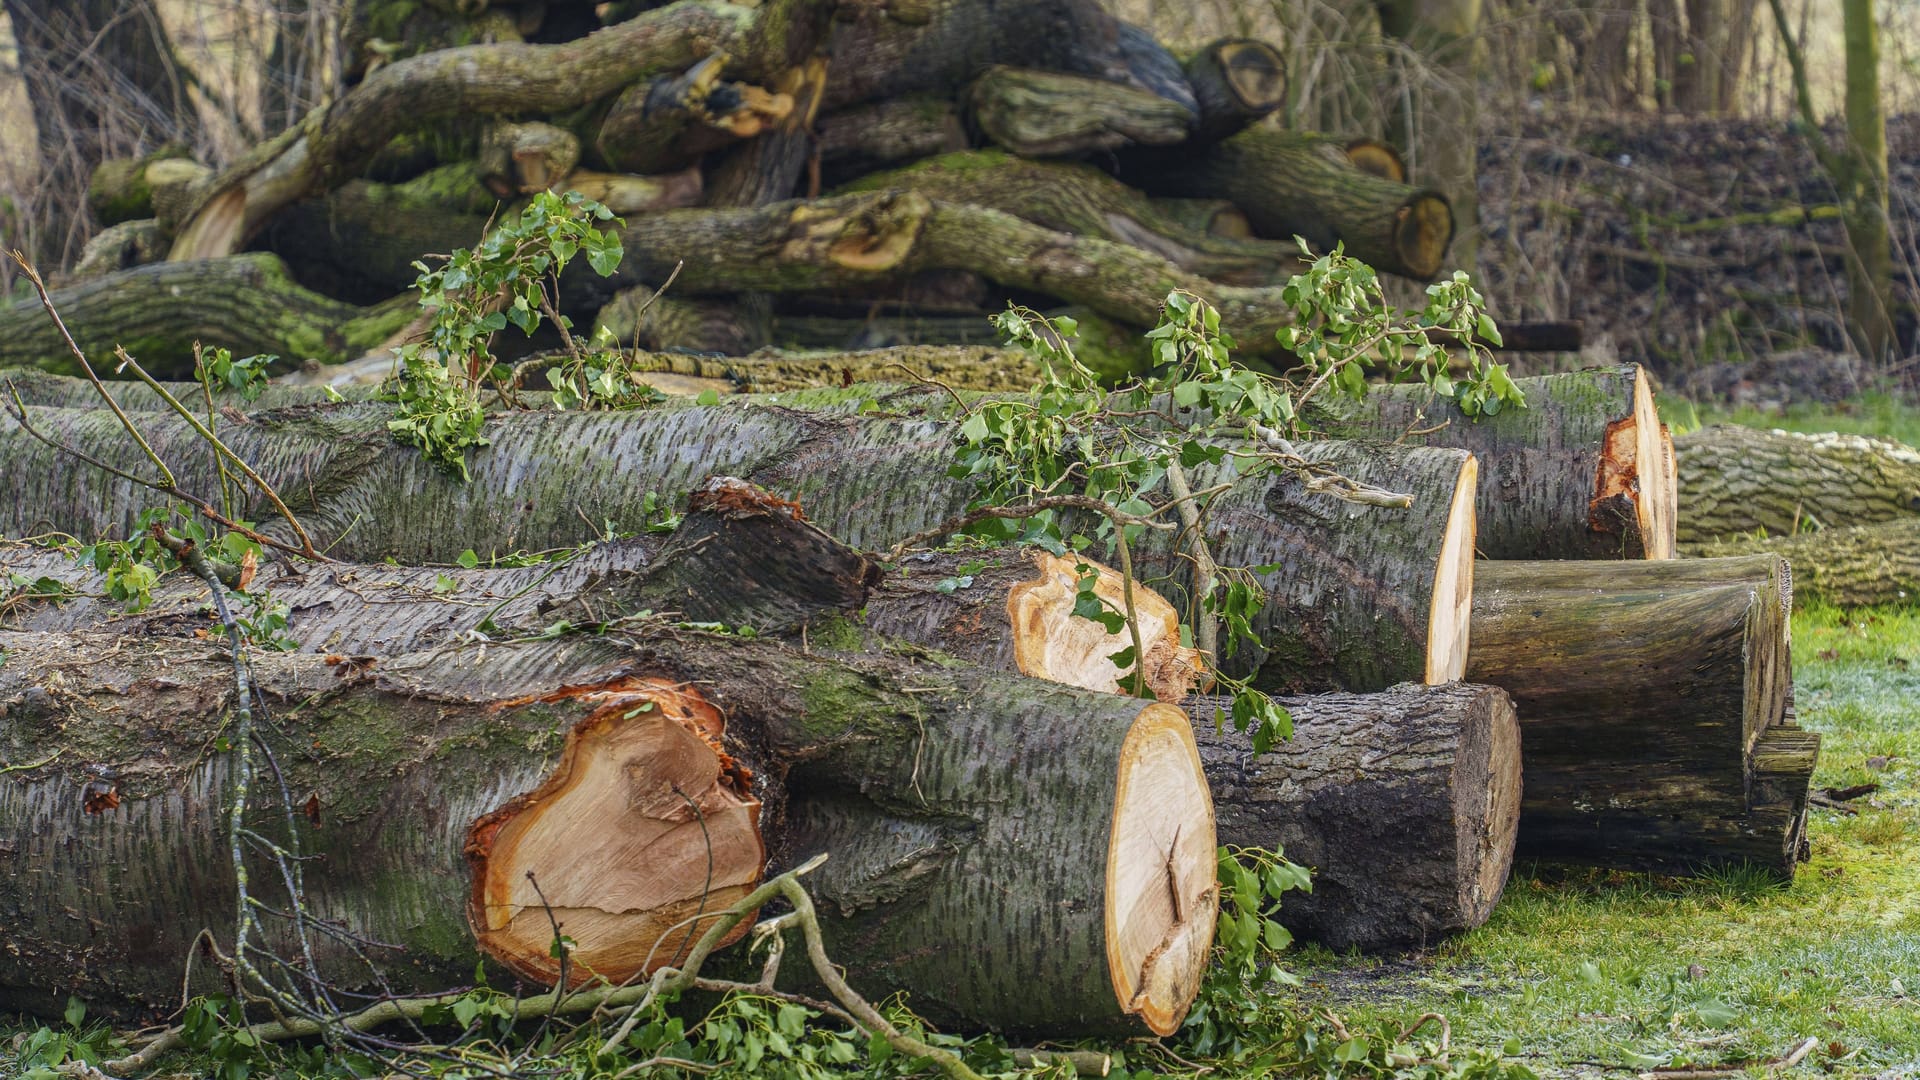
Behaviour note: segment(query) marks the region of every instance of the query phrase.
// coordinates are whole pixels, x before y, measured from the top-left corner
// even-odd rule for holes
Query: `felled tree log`
[[[1346,252],[1380,271],[1426,281],[1439,272],[1454,228],[1447,197],[1436,191],[1415,188],[1356,169],[1342,146],[1316,135],[1253,129],[1199,152],[1135,153],[1120,178],[1155,195],[1229,199],[1246,213],[1256,235],[1287,242],[1300,235],[1317,251],[1328,251],[1343,242]]]
[[[1674,444],[1680,476],[1679,539],[1692,544],[1754,531],[1783,536],[1806,531],[1901,520],[1920,521],[1920,452],[1892,440],[1833,433],[1809,435],[1728,425],[1715,425],[1676,437]]]
[[[1216,142],[1238,133],[1284,106],[1287,95],[1287,78],[1284,59],[1276,49],[1266,43],[1242,38],[1227,38],[1209,44],[1187,60],[1183,68],[1200,109],[1194,137],[1197,143]]]
[[[1252,236],[1251,227],[1244,213],[1227,200],[1203,199],[1157,198],[1149,200],[1162,216],[1179,224],[1189,231],[1236,239],[1246,239]]]
[[[691,496],[686,516],[670,531],[603,543],[535,565],[474,569],[354,564],[267,567],[248,586],[287,608],[285,635],[299,651],[351,656],[392,656],[487,638],[532,637],[561,622],[598,626],[642,612],[661,611],[697,623],[722,622],[806,641],[809,622],[814,648],[859,652],[870,637],[929,646],[986,668],[1092,690],[1124,692],[1125,670],[1110,659],[1132,639],[1076,613],[1081,576],[1110,611],[1125,611],[1124,583],[1117,571],[1089,559],[1056,557],[1036,548],[911,554],[895,569],[847,547],[805,521],[797,506],[735,480],[717,477]],[[44,633],[88,631],[140,637],[204,635],[216,624],[202,582],[184,573],[166,577],[153,588],[151,605],[132,613],[106,595],[103,575],[61,550],[25,544],[0,547],[0,571],[26,582],[58,582],[67,598],[0,602],[0,628]],[[1181,642],[1179,613],[1143,585],[1135,590],[1146,682],[1157,700],[1178,702],[1209,678],[1203,658]],[[788,586],[771,591],[751,578],[738,588],[727,581],[740,563],[770,561],[788,567],[777,575]],[[757,576],[772,577],[777,568],[756,566]]]
[[[1407,183],[1408,170],[1398,150],[1389,144],[1376,140],[1362,138],[1348,141],[1343,147],[1349,162],[1362,171],[1398,183]]]
[[[980,75],[965,92],[966,114],[974,126],[992,143],[1024,158],[1074,157],[1114,150],[1126,146],[1169,146],[1187,141],[1199,117],[1190,105],[1138,87],[1099,78],[996,65]]]
[[[734,902],[761,875],[827,850],[833,858],[809,879],[834,957],[869,996],[907,990],[925,1014],[974,1027],[1171,1032],[1196,989],[1213,931],[1213,836],[1205,786],[1184,715],[1171,706],[881,655],[840,663],[770,643],[673,632],[492,645],[362,663],[331,665],[315,655],[258,656],[253,667],[263,702],[297,730],[301,751],[279,754],[280,770],[307,810],[305,900],[313,914],[393,946],[379,952],[396,989],[433,990],[470,981],[477,947],[528,978],[554,980],[549,910],[574,942],[572,974],[623,980],[682,952],[681,919]],[[232,922],[234,893],[221,808],[228,756],[204,753],[225,722],[235,680],[225,650],[201,641],[0,633],[10,662],[0,672],[0,748],[23,767],[0,777],[0,839],[12,854],[0,893],[13,947],[0,956],[0,1001],[45,1014],[74,992],[98,1008],[162,1012],[178,1005],[182,966],[200,927]],[[320,970],[350,988],[376,989],[331,935],[314,936]],[[83,814],[80,781],[101,779],[118,804]],[[280,836],[284,818],[262,798],[256,828]],[[276,875],[254,864],[254,889],[267,899]],[[216,990],[210,966],[198,965],[190,990]]]
[[[156,375],[185,374],[191,370],[191,346],[196,341],[233,350],[236,356],[269,352],[294,361],[310,358],[327,364],[359,356],[406,325],[418,313],[417,301],[410,295],[365,308],[328,299],[293,282],[279,259],[267,253],[188,263],[158,263],[111,274],[52,292],[52,299],[78,344],[98,366],[109,366],[115,345],[122,345]],[[26,299],[0,311],[0,365],[37,366],[53,373],[75,373],[79,368],[39,301]]]
[[[1256,358],[1276,353],[1275,332],[1294,319],[1278,285],[1252,287],[1223,285],[1185,271],[1158,255],[1132,246],[1052,231],[996,210],[932,200],[913,192],[875,192],[752,208],[668,211],[629,220],[621,234],[627,258],[612,278],[568,275],[567,304],[592,309],[623,288],[665,279],[685,253],[699,252],[698,261],[689,258],[674,287],[680,293],[786,292],[868,288],[936,270],[972,272],[1007,288],[1030,291],[1089,308],[1136,327],[1152,326],[1169,291],[1183,289],[1208,298],[1221,312],[1222,326],[1241,343],[1237,355]]]
[[[704,0],[680,0],[563,45],[487,44],[433,51],[382,66],[339,98],[228,168],[199,191],[194,212],[176,239],[171,258],[180,261],[235,253],[276,211],[297,200],[317,195],[352,178],[396,133],[459,114],[556,114],[611,95],[644,76],[685,69],[715,51],[726,51],[747,81],[795,65],[812,46],[811,35],[799,31],[799,20],[823,18],[828,9],[804,0],[785,0],[760,7],[743,17],[737,8]]]
[[[849,104],[928,93],[947,98],[984,69],[995,64],[1096,78],[1131,85],[1196,108],[1179,63],[1143,31],[1117,20],[1094,0],[1024,0],[988,5],[969,0],[931,0],[910,6],[867,9],[858,17],[835,22],[830,39],[832,56],[857,59],[839,69],[824,103],[831,111]]]
[[[1156,203],[1088,164],[1031,161],[991,150],[945,155],[901,169],[872,174],[850,185],[851,191],[911,190],[943,203],[964,204],[1004,212],[1058,232],[1124,244],[1158,256],[1182,269],[1221,283],[1254,286],[1282,283],[1302,268],[1298,248],[1272,241],[1229,238],[1192,230],[1161,213]]]
[[[1911,518],[1875,524],[1832,528],[1770,538],[1732,536],[1713,541],[1682,545],[1685,555],[1709,557],[1764,553],[1784,558],[1793,566],[1795,599],[1802,604],[1823,603],[1843,608],[1913,605],[1920,597],[1920,522]]]
[[[1444,686],[1401,685],[1375,694],[1334,693],[1279,699],[1293,716],[1294,736],[1262,756],[1253,754],[1249,735],[1216,724],[1225,699],[1195,698],[1186,703],[1213,795],[1222,845],[1283,849],[1288,858],[1313,869],[1312,892],[1286,895],[1278,918],[1297,935],[1343,950],[1376,951],[1427,944],[1485,923],[1506,885],[1522,806],[1521,734],[1511,699],[1498,688],[1457,683]]]
[[[817,147],[829,183],[861,175],[872,169],[969,148],[969,139],[954,104],[945,98],[908,97],[882,100],[853,106],[820,116],[816,125]]]
[[[1472,648],[1466,678],[1502,687],[1512,695],[1520,717],[1526,784],[1517,851],[1524,857],[1646,870],[1683,871],[1748,862],[1789,877],[1799,857],[1800,824],[1818,741],[1792,724],[1788,569],[1778,557],[1751,557],[1647,562],[1480,562],[1476,567]],[[1756,782],[1763,758],[1770,775],[1765,786]]]
[[[706,58],[681,73],[631,85],[616,98],[598,128],[593,145],[602,160],[618,171],[636,173],[672,172],[696,163],[702,155],[737,140],[752,138],[792,113],[795,103],[789,95],[770,92],[762,87],[722,79],[728,58],[718,54]]]
[[[335,405],[222,430],[224,440],[277,486],[317,542],[339,558],[449,562],[467,547],[486,554],[569,546],[592,539],[603,528],[642,531],[646,494],[676,500],[713,474],[738,476],[805,505],[814,521],[852,544],[881,549],[962,513],[974,494],[970,482],[948,476],[955,461],[954,424],[949,421],[721,404],[621,413],[520,413],[489,421],[490,447],[472,454],[470,484],[450,478],[389,437],[384,407]],[[1309,487],[1293,474],[1242,480],[1211,504],[1211,554],[1221,566],[1271,567],[1257,578],[1270,597],[1252,624],[1265,648],[1244,647],[1228,666],[1274,689],[1377,688],[1407,680],[1443,682],[1461,675],[1472,580],[1474,460],[1463,451],[1324,441],[1301,447],[1308,459],[1360,482],[1414,496],[1411,508],[1362,507]],[[146,493],[63,459],[8,419],[0,420],[0,462],[25,480],[14,505],[0,504],[0,535],[29,535],[53,527],[83,537],[123,528],[152,500]],[[42,409],[31,419],[44,434],[124,467],[142,469],[146,460],[105,412]],[[170,417],[152,417],[142,428],[187,490],[217,491],[219,482],[192,430]],[[1161,584],[1178,606],[1192,570],[1157,532],[1133,552],[1137,574]],[[1195,491],[1209,485],[1208,471],[1196,469]],[[248,507],[251,521],[273,517]],[[1088,552],[1112,564],[1112,551]]]
[[[1479,418],[1466,417],[1451,401],[1433,398],[1423,386],[1371,387],[1365,399],[1322,398],[1312,419],[1315,428],[1340,437],[1365,436],[1468,449],[1481,461],[1484,480],[1478,506],[1478,548],[1483,557],[1495,559],[1663,559],[1672,557],[1677,516],[1674,473],[1648,380],[1637,364],[1518,379],[1528,407]]]
[[[59,285],[71,285],[160,260],[165,257],[169,239],[157,220],[148,218],[125,221],[101,230],[88,240],[79,258],[70,271],[57,277],[54,282]]]
[[[735,298],[678,298],[656,294],[657,289],[641,287],[623,291],[601,308],[594,323],[596,334],[603,326],[622,347],[638,346],[650,350],[674,350],[730,356],[747,355],[769,345],[771,334],[771,310],[764,294],[750,294]]]

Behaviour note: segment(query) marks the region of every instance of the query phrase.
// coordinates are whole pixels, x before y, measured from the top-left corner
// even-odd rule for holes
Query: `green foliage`
[[[1159,323],[1147,334],[1155,369],[1108,392],[1071,349],[1078,324],[1013,307],[995,320],[1001,335],[1039,360],[1042,380],[1030,395],[983,399],[968,408],[958,430],[961,446],[953,475],[976,483],[975,510],[1069,494],[1108,511],[1094,516],[1050,510],[1014,518],[988,517],[972,530],[990,538],[1040,544],[1058,553],[1111,545],[1125,564],[1153,518],[1178,510],[1184,522],[1179,543],[1196,565],[1212,565],[1211,553],[1198,550],[1210,498],[1239,480],[1276,470],[1312,471],[1286,440],[1300,433],[1299,406],[1326,387],[1363,396],[1370,369],[1394,378],[1418,378],[1475,416],[1525,404],[1502,366],[1485,363],[1483,347],[1469,345],[1470,371],[1456,381],[1437,335],[1498,341],[1498,332],[1464,273],[1431,287],[1421,312],[1398,312],[1386,304],[1372,269],[1336,250],[1290,281],[1284,293],[1298,320],[1279,339],[1300,357],[1307,377],[1304,384],[1262,375],[1231,362],[1232,339],[1221,331],[1218,311],[1200,298],[1175,290],[1165,301]],[[1260,642],[1252,622],[1266,601],[1258,576],[1278,568],[1220,566],[1198,583],[1190,619],[1216,620],[1222,631],[1216,662]],[[1291,718],[1265,694],[1236,678],[1217,677],[1234,702],[1216,720],[1250,732],[1256,752],[1291,734]],[[1119,634],[1134,617],[1094,593],[1091,567],[1082,566],[1075,612]],[[1136,642],[1109,657],[1122,670],[1131,670],[1130,690],[1147,693]],[[1218,486],[1176,498],[1189,473],[1206,476]]]
[[[74,1074],[61,1067],[76,1063],[95,1068],[117,1048],[118,1041],[103,1023],[85,1023],[87,1008],[80,999],[70,996],[63,1014],[64,1027],[43,1025],[19,1032],[0,1046],[0,1074],[24,1080],[56,1080]]]
[[[268,384],[271,365],[280,358],[271,354],[259,354],[235,359],[227,348],[202,348],[195,345],[193,377],[199,382],[210,398],[225,393],[233,393],[246,402],[256,401]]]
[[[1314,260],[1307,271],[1291,279],[1282,294],[1296,316],[1295,324],[1278,332],[1279,342],[1296,355],[1312,374],[1312,387],[1329,380],[1342,392],[1356,398],[1365,396],[1367,370],[1377,370],[1395,381],[1421,380],[1441,396],[1452,398],[1468,416],[1493,415],[1508,407],[1524,406],[1524,396],[1501,364],[1494,364],[1481,340],[1498,346],[1501,335],[1465,271],[1427,287],[1425,305],[1416,314],[1397,311],[1386,301],[1373,268],[1347,257],[1341,249],[1315,258],[1302,241],[1302,253]],[[1456,379],[1451,373],[1446,341],[1465,342],[1467,373]]]
[[[440,467],[468,478],[466,451],[486,445],[481,389],[491,382],[505,395],[512,391],[513,372],[493,360],[494,337],[510,326],[529,336],[549,322],[558,330],[568,355],[546,371],[555,408],[622,408],[655,403],[663,397],[635,374],[629,361],[602,339],[584,347],[572,334],[573,322],[558,310],[560,276],[577,256],[601,277],[612,275],[624,254],[617,233],[597,227],[596,223],[621,224],[608,209],[575,193],[540,192],[520,212],[491,230],[474,249],[457,249],[437,268],[416,262],[422,306],[435,312],[425,341],[398,348],[401,370],[389,391],[398,408],[388,426],[398,440],[418,447]]]

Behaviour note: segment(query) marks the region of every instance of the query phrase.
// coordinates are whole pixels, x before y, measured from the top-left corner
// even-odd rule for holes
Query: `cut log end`
[[[718,747],[724,720],[697,692],[652,679],[621,680],[615,685],[569,690],[565,696],[605,702],[572,730],[548,781],[474,822],[465,848],[473,879],[468,918],[481,948],[518,974],[551,986],[562,979],[555,934],[571,939],[566,981],[575,986],[600,976],[617,984],[682,960],[700,931],[697,916],[726,909],[757,887],[766,858],[759,830],[759,805],[741,772]]]
[[[1389,144],[1371,139],[1355,139],[1346,144],[1347,159],[1360,171],[1398,183],[1406,183],[1408,174],[1404,161],[1398,151]]]
[[[1208,785],[1187,715],[1175,706],[1156,702],[1142,710],[1121,748],[1106,873],[1105,911],[1108,967],[1117,1001],[1154,1033],[1167,1036],[1180,1027],[1209,960],[1217,916],[1214,814]]]
[[[1453,234],[1454,224],[1450,202],[1438,192],[1422,191],[1411,197],[1398,213],[1398,220],[1393,231],[1394,243],[1409,275],[1421,280],[1431,279],[1440,271]]]
[[[1271,45],[1255,40],[1235,39],[1220,42],[1210,47],[1224,77],[1225,83],[1241,107],[1251,113],[1265,114],[1279,108],[1285,101],[1287,82],[1283,58]]]
[[[1122,669],[1109,658],[1129,641],[1124,632],[1116,637],[1099,623],[1075,615],[1080,566],[1087,566],[1094,575],[1093,591],[1110,610],[1125,611],[1124,580],[1116,571],[1089,561],[1035,552],[1038,577],[1013,587],[1008,593],[1007,610],[1013,633],[1013,656],[1018,670],[1028,676],[1104,692],[1124,692],[1123,681],[1132,669]],[[1139,624],[1148,687],[1158,701],[1179,702],[1205,678],[1205,663],[1198,650],[1180,645],[1178,611],[1159,594],[1137,586],[1133,598]]]
[[[1429,619],[1425,680],[1430,686],[1455,681],[1463,678],[1467,663],[1472,604],[1475,548],[1478,459],[1469,456],[1461,468],[1436,566]]]
[[[1463,728],[1463,746],[1455,758],[1452,791],[1463,794],[1455,817],[1457,865],[1476,870],[1460,877],[1459,908],[1468,926],[1477,926],[1488,918],[1503,893],[1518,835],[1523,786],[1521,735],[1511,697],[1496,692],[1479,695]]]
[[[1625,535],[1625,553],[1652,560],[1671,559],[1675,552],[1678,488],[1670,437],[1659,419],[1646,372],[1636,368],[1632,412],[1608,424],[1597,471],[1589,521],[1594,531]]]

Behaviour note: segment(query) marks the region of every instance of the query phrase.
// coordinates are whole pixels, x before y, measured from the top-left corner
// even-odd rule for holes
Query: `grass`
[[[1670,423],[1676,434],[1714,423],[1730,423],[1762,428],[1776,428],[1805,433],[1839,432],[1892,438],[1912,446],[1920,446],[1920,406],[1883,393],[1868,393],[1849,401],[1826,405],[1793,405],[1781,411],[1767,411],[1748,406],[1695,405],[1689,402],[1661,400],[1660,407],[1662,418]]]
[[[1920,612],[1841,613],[1830,609],[1801,612],[1795,619],[1797,701],[1802,724],[1824,734],[1815,788],[1877,782],[1882,790],[1856,802],[1857,817],[1818,809],[1810,826],[1812,857],[1789,887],[1738,871],[1698,880],[1520,866],[1489,924],[1412,961],[1374,961],[1306,949],[1294,961],[1309,996],[1359,1019],[1440,1011],[1452,1020],[1455,1042],[1492,1047],[1517,1038],[1528,1064],[1546,1076],[1599,1075],[1608,1071],[1765,1061],[1785,1054],[1811,1036],[1819,1045],[1790,1075],[1920,1076],[1920,771]]]

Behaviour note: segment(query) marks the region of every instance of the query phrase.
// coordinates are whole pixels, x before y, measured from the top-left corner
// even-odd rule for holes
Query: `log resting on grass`
[[[1679,539],[1686,544],[1757,532],[1786,537],[1801,532],[1902,520],[1920,523],[1920,452],[1893,440],[1834,433],[1808,435],[1777,430],[1766,431],[1735,425],[1713,425],[1674,439],[1680,483]]]
[[[193,342],[228,348],[237,356],[270,352],[290,361],[340,362],[363,354],[405,326],[419,311],[416,297],[407,295],[364,308],[326,298],[295,283],[277,256],[255,253],[188,263],[159,263],[110,274],[49,294],[70,331],[98,370],[112,368],[114,346],[122,345],[156,376],[183,376],[191,372]],[[0,366],[36,366],[57,373],[78,373],[79,367],[38,299],[27,299],[0,310]]]
[[[1446,197],[1437,191],[1415,188],[1355,168],[1341,144],[1318,135],[1257,129],[1241,133],[1201,152],[1164,151],[1130,154],[1120,173],[1121,179],[1154,195],[1229,199],[1245,212],[1257,236],[1289,242],[1298,234],[1318,253],[1344,242],[1346,253],[1381,271],[1426,281],[1439,272],[1453,231],[1452,211]]]
[[[1520,714],[1526,785],[1517,851],[1520,856],[1639,870],[1682,871],[1748,862],[1789,877],[1799,856],[1800,826],[1817,742],[1791,723],[1790,586],[1786,564],[1772,555],[1737,558],[1623,562],[1481,562],[1476,568],[1472,648],[1466,678],[1508,690]],[[1755,779],[1764,759],[1772,777],[1763,786]]]
[[[396,991],[432,991],[471,982],[478,947],[524,977],[554,980],[548,905],[574,946],[572,973],[623,980],[676,958],[690,940],[681,920],[734,902],[760,879],[828,850],[833,858],[809,879],[831,955],[870,998],[906,990],[922,1013],[955,1024],[1079,1035],[1089,1031],[1170,1033],[1180,1023],[1206,962],[1215,920],[1212,812],[1186,717],[1175,707],[882,653],[841,663],[773,643],[673,631],[479,646],[333,666],[315,655],[259,655],[252,663],[262,702],[298,739],[276,755],[287,785],[304,808],[304,896],[313,914],[393,947],[374,951]],[[224,647],[194,640],[0,633],[0,755],[27,766],[0,776],[0,843],[11,855],[0,889],[10,948],[0,952],[0,1004],[52,1016],[71,993],[106,1011],[156,1016],[179,1006],[183,966],[201,927],[232,925],[234,892],[222,808],[229,756],[206,752],[227,722],[235,677]],[[313,938],[320,971],[350,989],[378,989],[331,933]],[[259,794],[255,828],[281,838],[283,814]],[[256,896],[280,904],[269,865],[249,866]],[[220,989],[212,965],[196,965],[189,992]],[[269,943],[297,956],[278,921],[264,917]]]
[[[1842,608],[1913,605],[1920,600],[1920,519],[1910,518],[1869,525],[1830,528],[1773,538],[1731,537],[1716,541],[1684,545],[1684,553],[1691,556],[1723,556],[1763,553],[1784,557],[1793,567],[1795,597],[1801,604],[1822,603]]]
[[[569,546],[594,539],[602,528],[643,531],[648,493],[675,502],[714,474],[737,476],[801,503],[820,526],[853,544],[880,549],[962,514],[974,495],[971,482],[948,476],[955,461],[955,424],[945,420],[805,411],[765,404],[700,406],[687,404],[627,413],[521,413],[493,418],[485,429],[493,445],[472,454],[470,484],[448,477],[387,432],[388,409],[378,405],[311,406],[221,429],[224,440],[274,483],[318,543],[342,559],[450,562],[468,547],[484,555]],[[1312,489],[1293,473],[1242,478],[1212,504],[1209,545],[1220,566],[1271,567],[1258,578],[1270,599],[1253,624],[1265,647],[1243,647],[1228,667],[1274,689],[1379,688],[1401,681],[1443,682],[1460,676],[1464,663],[1472,578],[1474,459],[1464,451],[1324,441],[1301,447],[1307,460],[1372,486],[1413,495],[1411,508],[1364,507]],[[84,538],[126,528],[153,497],[70,460],[0,417],[0,462],[24,481],[13,504],[0,504],[0,535],[32,535],[53,527]],[[145,469],[145,459],[105,411],[34,409],[31,422],[45,434],[129,469]],[[219,491],[219,482],[195,433],[175,417],[153,416],[142,420],[148,438],[188,490]],[[1141,580],[1158,580],[1178,607],[1192,568],[1169,550],[1170,535],[1153,531],[1133,554]],[[1209,486],[1207,469],[1195,469],[1194,490]],[[270,521],[273,514],[249,505],[249,520]],[[1111,565],[1118,556],[1104,549],[1088,553]]]
[[[1494,559],[1667,559],[1673,556],[1676,515],[1673,463],[1645,373],[1635,364],[1514,380],[1526,396],[1526,409],[1507,409],[1492,417],[1468,418],[1450,401],[1435,398],[1422,386],[1370,387],[1366,399],[1322,398],[1309,420],[1316,429],[1338,437],[1372,437],[1470,449],[1483,463],[1477,547],[1483,557]]]
[[[1486,922],[1507,881],[1521,809],[1521,737],[1512,700],[1498,688],[1456,683],[1438,687],[1402,685],[1374,694],[1335,693],[1278,699],[1293,714],[1294,736],[1264,755],[1253,754],[1248,735],[1215,724],[1226,699],[1196,698],[1186,703],[1210,783],[1222,845],[1283,849],[1288,858],[1313,869],[1312,892],[1285,896],[1278,918],[1296,934],[1344,951],[1423,947]]]

